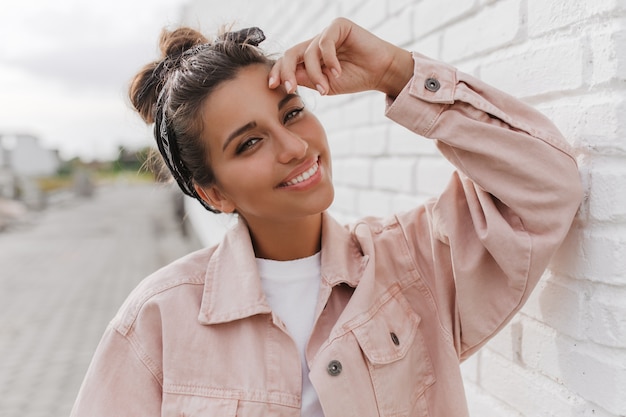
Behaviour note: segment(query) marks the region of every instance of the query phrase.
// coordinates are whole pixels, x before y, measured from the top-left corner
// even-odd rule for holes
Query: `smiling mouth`
[[[303,182],[307,180],[314,175],[319,169],[319,158],[313,166],[306,171],[300,174],[294,178],[281,184],[280,186],[283,187],[295,185]]]

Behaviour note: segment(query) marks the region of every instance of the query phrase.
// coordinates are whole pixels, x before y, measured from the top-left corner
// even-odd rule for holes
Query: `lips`
[[[283,181],[278,187],[284,187],[296,185],[305,181],[317,173],[320,167],[319,160],[320,159],[316,159],[313,164],[309,166],[308,164],[304,166],[304,171],[302,166],[295,169],[296,173],[290,175],[287,180]]]

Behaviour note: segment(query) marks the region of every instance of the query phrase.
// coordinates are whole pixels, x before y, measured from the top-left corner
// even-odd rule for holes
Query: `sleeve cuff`
[[[446,106],[453,103],[457,82],[457,73],[455,68],[444,63],[433,60],[413,51],[414,73],[412,78],[395,99],[387,97],[385,116],[420,135],[427,136],[428,132]]]

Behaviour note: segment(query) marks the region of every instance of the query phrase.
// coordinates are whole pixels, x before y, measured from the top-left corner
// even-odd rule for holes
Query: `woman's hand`
[[[287,50],[270,71],[269,78],[269,88],[275,88],[283,84],[288,92],[293,92],[297,84],[318,90],[322,94],[334,95],[371,90],[377,90],[395,98],[413,75],[413,61],[410,53],[379,38],[347,19],[337,18],[319,34],[310,40],[298,44]]]

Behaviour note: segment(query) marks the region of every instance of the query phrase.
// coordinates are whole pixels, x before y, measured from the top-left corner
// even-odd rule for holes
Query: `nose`
[[[285,164],[295,160],[303,159],[306,155],[308,148],[308,142],[298,135],[283,126],[275,134],[276,157],[279,162]]]

